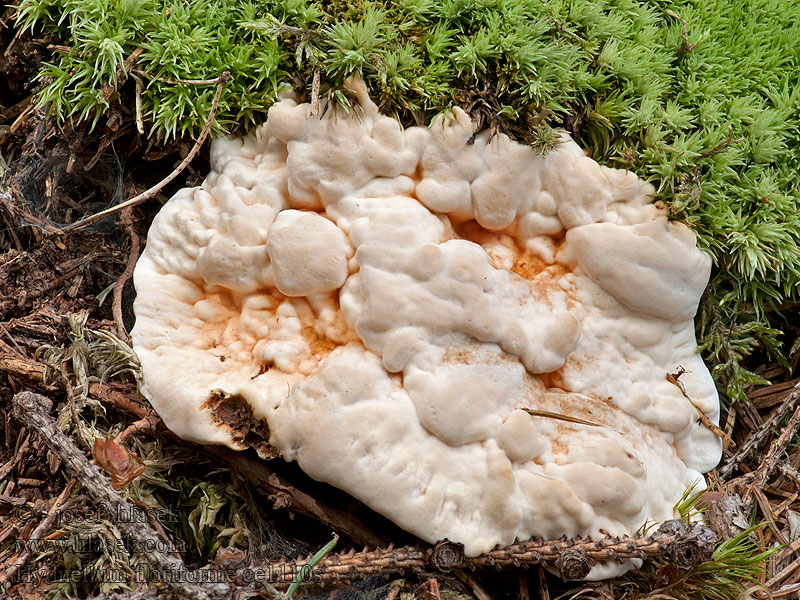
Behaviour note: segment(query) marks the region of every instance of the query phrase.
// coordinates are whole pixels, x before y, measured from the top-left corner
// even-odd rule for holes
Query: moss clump
[[[691,224],[718,267],[701,310],[700,338],[731,398],[741,398],[744,384],[759,380],[739,363],[759,345],[778,356],[779,304],[796,296],[800,273],[798,194],[795,178],[800,158],[800,4],[775,0],[551,0],[423,0],[310,2],[306,0],[197,0],[189,3],[160,0],[23,0],[18,8],[18,26],[55,36],[67,46],[42,73],[41,106],[48,104],[60,121],[96,120],[120,101],[133,110],[133,97],[120,88],[123,61],[137,48],[143,48],[135,66],[145,86],[141,106],[151,137],[197,136],[208,116],[214,92],[213,86],[182,85],[179,80],[212,79],[228,69],[234,77],[224,90],[214,129],[217,134],[259,123],[283,86],[309,86],[316,72],[322,75],[322,90],[342,99],[338,86],[347,75],[361,73],[383,109],[407,124],[428,122],[435,114],[456,105],[464,106],[481,122],[540,148],[552,142],[552,127],[564,126],[603,164],[630,169],[652,180],[674,216]]]

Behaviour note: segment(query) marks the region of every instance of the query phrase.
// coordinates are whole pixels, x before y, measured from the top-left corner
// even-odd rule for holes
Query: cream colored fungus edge
[[[212,143],[212,172],[200,187],[178,191],[155,218],[135,273],[137,322],[131,336],[143,367],[143,392],[171,430],[185,439],[240,448],[227,429],[215,424],[204,404],[214,392],[240,395],[270,427],[272,445],[311,476],[345,490],[426,541],[458,540],[470,556],[525,538],[632,533],[644,523],[670,519],[682,492],[718,463],[721,442],[698,422],[696,410],[664,376],[681,365],[687,394],[715,422],[720,412],[714,384],[696,349],[693,319],[710,271],[710,258],[696,247],[693,233],[652,204],[653,188],[628,172],[601,167],[566,136],[546,158],[502,135],[475,134],[469,117],[458,108],[426,128],[404,128],[377,110],[360,82],[353,83],[361,107],[356,116],[332,109],[312,118],[309,106],[288,97],[273,105],[266,123],[245,139],[221,139]],[[526,408],[578,417],[602,425],[597,428],[528,414]],[[591,578],[611,577],[631,567],[614,563],[595,566]]]

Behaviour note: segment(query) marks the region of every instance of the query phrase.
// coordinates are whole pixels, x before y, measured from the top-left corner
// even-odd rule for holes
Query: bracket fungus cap
[[[137,322],[131,336],[143,367],[143,391],[170,429],[185,439],[240,449],[247,445],[247,425],[221,420],[209,398],[234,398],[252,411],[252,422],[269,431],[270,445],[313,477],[342,488],[426,541],[452,540],[470,557],[526,537],[631,533],[646,523],[673,519],[673,505],[721,457],[721,441],[698,421],[695,407],[664,375],[683,365],[685,392],[711,421],[719,419],[715,385],[697,352],[692,321],[712,265],[690,230],[652,203],[653,188],[631,173],[599,166],[567,136],[545,156],[500,134],[476,133],[467,114],[456,108],[426,128],[404,128],[377,110],[361,82],[350,82],[361,103],[356,115],[329,106],[319,117],[289,96],[272,106],[267,122],[244,139],[217,139],[212,146],[212,170],[202,186],[179,191],[156,216],[135,273]],[[593,565],[590,578],[613,576],[631,565]]]

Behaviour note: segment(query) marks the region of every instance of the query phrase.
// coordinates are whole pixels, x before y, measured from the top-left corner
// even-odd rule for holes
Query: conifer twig
[[[778,463],[781,456],[800,426],[800,407],[798,407],[777,439],[773,441],[756,471],[751,488],[762,488]]]
[[[680,521],[668,521],[649,536],[589,538],[577,537],[546,541],[535,539],[515,543],[473,558],[464,557],[463,545],[445,541],[430,548],[411,546],[334,554],[319,560],[319,556],[274,561],[250,560],[240,551],[231,550],[217,557],[226,556],[226,562],[237,562],[237,581],[196,583],[196,573],[188,570],[180,558],[159,549],[159,536],[146,519],[120,519],[115,523],[137,548],[148,548],[144,555],[157,573],[163,573],[172,592],[186,598],[201,600],[229,597],[233,590],[241,591],[254,581],[253,573],[265,574],[267,581],[279,589],[286,589],[297,580],[297,574],[311,570],[311,579],[315,584],[335,585],[376,575],[437,570],[443,572],[456,572],[461,569],[491,568],[495,569],[514,568],[525,565],[546,564],[556,568],[564,579],[584,579],[598,561],[623,561],[631,559],[666,558],[682,569],[688,569],[710,556],[717,538],[711,530],[699,524],[687,525]],[[111,515],[137,514],[139,510],[116,491],[106,477],[59,428],[51,414],[52,402],[43,396],[30,392],[21,392],[13,398],[14,416],[39,435],[50,450],[59,456],[68,470],[97,504],[106,508]]]
[[[383,576],[408,572],[438,571],[455,573],[473,569],[507,569],[540,564],[545,564],[556,568],[564,579],[584,579],[598,561],[623,561],[631,559],[668,559],[680,569],[687,570],[710,556],[717,539],[712,531],[698,523],[688,526],[680,521],[667,521],[653,535],[632,537],[606,537],[595,539],[578,537],[547,541],[533,539],[496,549],[473,558],[465,558],[462,545],[446,541],[440,542],[431,548],[412,546],[357,552],[353,551],[328,555],[315,566],[312,572],[312,580],[319,585],[336,585],[376,575]],[[269,562],[247,559],[243,554],[237,569],[241,573],[249,571],[268,572],[272,584],[279,589],[286,589],[302,569],[308,565],[312,557],[293,560],[285,559]]]
[[[230,80],[230,72],[226,71],[217,79],[217,88],[208,117],[202,131],[191,150],[179,165],[168,175],[158,183],[144,192],[128,200],[93,215],[84,218],[70,225],[60,228],[59,233],[72,231],[86,227],[109,215],[129,207],[137,205],[156,196],[163,188],[180,174],[196,156],[206,139],[216,114],[223,88],[226,82]]]
[[[469,570],[489,568],[499,570],[534,565],[548,565],[556,568],[564,579],[584,579],[597,561],[624,561],[635,558],[645,560],[666,559],[682,570],[687,570],[710,557],[716,540],[715,534],[700,524],[688,526],[680,521],[667,521],[652,535],[632,537],[605,537],[595,540],[579,537],[547,541],[536,539],[516,543],[473,558],[465,558],[462,545],[446,541],[427,548],[412,546],[358,552],[352,551],[328,555],[311,567],[312,563],[319,554],[291,560],[284,558],[274,561],[253,558],[240,549],[220,548],[210,570],[223,572],[242,597],[253,590],[252,582],[256,580],[278,590],[286,590],[296,582],[300,573],[310,573],[310,581],[317,586],[341,586],[373,576],[388,576],[412,573],[429,574],[438,572],[455,574],[476,592],[470,583]],[[119,595],[103,597],[109,600]],[[155,593],[145,598],[156,598]]]
[[[762,444],[775,430],[781,420],[795,409],[800,401],[800,383],[797,383],[779,406],[774,410],[768,419],[764,421],[762,425],[748,436],[738,449],[717,471],[720,477],[724,479],[746,458]]]

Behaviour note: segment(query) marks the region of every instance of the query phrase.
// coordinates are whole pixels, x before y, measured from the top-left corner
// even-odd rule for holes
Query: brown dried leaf
[[[112,440],[98,437],[94,442],[93,453],[96,463],[111,476],[113,489],[120,489],[144,473],[145,467],[141,459],[135,454],[130,452]]]

